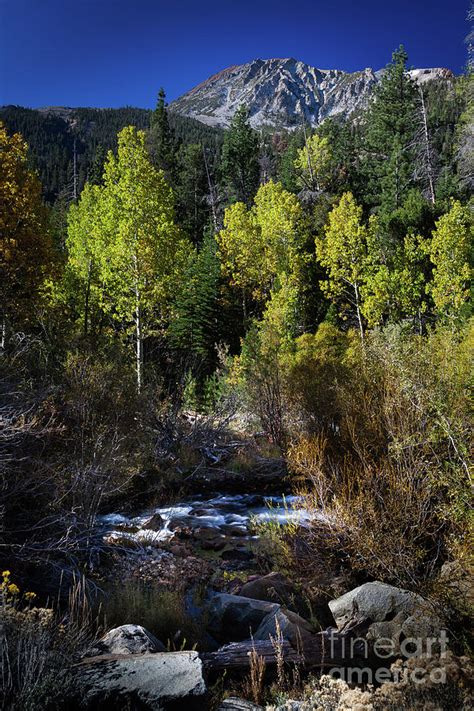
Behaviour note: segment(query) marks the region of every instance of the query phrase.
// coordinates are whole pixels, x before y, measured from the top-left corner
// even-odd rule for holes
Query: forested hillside
[[[74,154],[76,158],[77,191],[81,191],[87,179],[94,181],[101,172],[107,151],[117,149],[117,133],[126,126],[133,125],[140,129],[149,130],[152,110],[128,107],[120,109],[101,109],[83,108],[71,109],[54,107],[37,110],[14,106],[5,106],[0,108],[1,119],[10,132],[20,132],[29,145],[31,164],[38,172],[47,202],[52,203],[61,195],[71,194],[74,188]],[[170,121],[177,139],[185,143],[201,142],[215,154],[222,142],[222,132],[218,129],[212,129],[192,119],[171,114]]]
[[[409,76],[407,52],[401,46],[393,55],[367,107],[348,119],[327,119],[319,126],[290,132],[252,129],[246,106],[241,106],[224,132],[168,112],[163,91],[153,112],[134,109],[78,109],[47,113],[7,106],[0,114],[0,504],[1,624],[9,644],[0,643],[0,688],[6,709],[106,708],[109,702],[136,709],[162,707],[147,667],[173,651],[197,685],[180,698],[181,708],[197,697],[214,709],[229,694],[280,709],[293,697],[292,708],[361,708],[409,710],[471,708],[468,684],[472,613],[471,563],[472,509],[471,439],[473,182],[474,75],[471,66],[458,81],[417,83]],[[418,685],[403,640],[437,638],[447,630],[450,648],[444,685]],[[388,675],[373,685],[348,678],[333,685],[322,672],[330,666],[384,668]],[[130,671],[130,630],[96,641],[107,629],[133,623],[151,631],[134,630],[150,687]],[[101,654],[110,654],[111,676],[96,682]],[[373,650],[379,637],[394,643],[382,663]],[[438,659],[439,650],[419,661],[426,678]],[[339,647],[356,635],[359,642],[347,658]],[[396,683],[393,661],[408,674]]]

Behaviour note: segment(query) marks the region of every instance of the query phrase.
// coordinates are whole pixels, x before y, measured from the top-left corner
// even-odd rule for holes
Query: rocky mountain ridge
[[[251,124],[255,127],[268,126],[275,128],[295,128],[302,125],[303,121],[312,126],[318,125],[326,118],[340,114],[347,116],[364,107],[383,73],[369,68],[351,73],[340,70],[321,70],[292,58],[281,59],[255,60],[246,64],[232,66],[217,73],[170,104],[170,109],[179,114],[190,117],[212,126],[227,127],[239,105],[245,104],[249,108]],[[415,81],[422,83],[435,79],[454,80],[454,75],[449,69],[439,68],[415,69],[409,72]]]

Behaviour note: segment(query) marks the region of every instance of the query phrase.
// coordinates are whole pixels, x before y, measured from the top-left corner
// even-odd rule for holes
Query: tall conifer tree
[[[364,166],[367,182],[366,202],[370,205],[379,207],[381,213],[387,213],[400,207],[409,191],[414,186],[415,164],[415,137],[417,129],[417,111],[418,91],[407,70],[407,54],[401,45],[393,54],[392,61],[387,67],[376,89],[365,119],[366,133],[364,142],[365,162]]]
[[[176,170],[176,161],[177,141],[173,130],[170,126],[167,109],[166,96],[163,88],[160,88],[158,95],[157,103],[151,119],[150,142],[150,147],[153,164],[158,168],[164,171],[166,178],[170,185],[174,186]]]
[[[222,153],[221,170],[223,181],[226,187],[231,201],[235,202],[239,201],[244,203],[249,207],[258,189],[260,172],[259,165],[259,140],[258,133],[249,125],[249,112],[245,106],[241,106],[234,115],[230,127],[225,135]]]
[[[217,309],[219,290],[220,266],[217,256],[217,245],[213,235],[209,233],[205,238],[201,247],[193,256],[186,271],[184,281],[184,287],[178,296],[176,306],[176,317],[170,326],[170,332],[171,341],[179,348],[200,356],[205,356],[212,361],[214,347],[218,333],[218,314]]]

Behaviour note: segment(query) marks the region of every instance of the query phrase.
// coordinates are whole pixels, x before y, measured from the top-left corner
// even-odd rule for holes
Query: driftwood
[[[205,669],[211,672],[223,670],[246,670],[250,665],[252,651],[264,660],[267,667],[276,666],[278,656],[282,657],[286,663],[297,664],[306,669],[342,667],[375,668],[380,664],[380,660],[375,656],[371,644],[363,638],[369,624],[365,622],[343,631],[329,630],[310,636],[305,636],[296,649],[286,639],[280,642],[248,640],[227,645],[214,652],[200,654]]]

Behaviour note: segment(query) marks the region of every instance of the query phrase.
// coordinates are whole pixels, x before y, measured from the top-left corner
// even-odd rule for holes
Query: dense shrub
[[[353,343],[342,355],[340,367],[345,369],[346,377],[330,379],[328,385],[333,393],[333,426],[321,425],[319,433],[296,437],[289,449],[289,464],[295,474],[310,481],[306,494],[309,507],[326,514],[338,545],[346,550],[352,566],[369,576],[413,586],[432,574],[434,569],[450,555],[461,555],[466,548],[469,532],[469,510],[470,488],[468,453],[470,410],[468,386],[470,365],[468,356],[473,332],[467,327],[460,336],[447,329],[439,329],[425,338],[395,330],[372,334],[364,345]],[[315,535],[314,545],[320,545],[319,535]],[[319,408],[316,397],[312,407]]]

